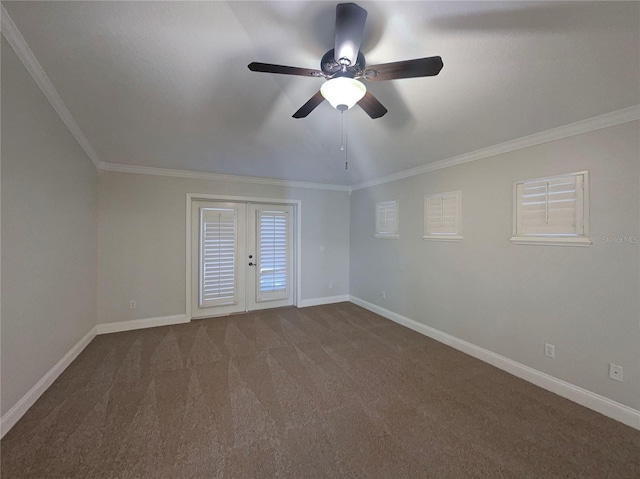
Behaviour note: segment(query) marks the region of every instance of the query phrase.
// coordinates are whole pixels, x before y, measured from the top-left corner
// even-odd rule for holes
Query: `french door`
[[[193,201],[191,209],[191,262],[191,310],[193,319],[289,305],[293,304],[293,207],[288,205],[231,202]]]

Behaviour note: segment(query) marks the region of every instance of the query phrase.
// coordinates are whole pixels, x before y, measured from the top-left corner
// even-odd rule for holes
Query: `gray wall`
[[[109,172],[101,172],[100,177],[98,284],[98,323],[106,323],[181,314],[185,314],[185,263],[186,193],[212,194],[279,199],[294,199],[302,201],[302,290],[299,298],[309,299],[348,294],[349,242],[349,194],[345,192],[292,188],[236,182],[192,179]],[[129,309],[129,300],[136,300],[136,310]],[[333,283],[333,289],[328,288],[329,281]]]
[[[353,192],[351,199],[350,294],[631,407],[640,410],[640,369],[639,244],[606,244],[604,237],[640,236],[639,218],[640,130],[637,121]],[[580,171],[589,170],[591,202],[591,238],[594,244],[588,247],[512,245],[512,186],[514,181]],[[462,243],[431,242],[423,240],[423,199],[426,194],[462,190],[462,223],[464,239]],[[374,239],[374,209],[375,201],[399,199],[400,219],[400,240]],[[624,366],[624,382],[620,383],[607,378],[609,361]],[[555,343],[556,357],[554,361],[543,356],[544,342]]]
[[[94,327],[96,319],[97,175],[95,167],[83,152],[7,43],[2,39],[1,71],[2,119],[1,221],[2,239],[1,264],[2,273],[1,400],[3,415],[15,404],[87,333]]]

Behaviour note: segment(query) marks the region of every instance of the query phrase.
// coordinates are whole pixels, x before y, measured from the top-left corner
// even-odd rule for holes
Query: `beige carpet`
[[[315,478],[461,478],[465,477],[564,478],[640,478],[640,433],[543,390],[354,305],[345,303],[303,309],[289,308],[193,322],[189,324],[98,336],[1,442],[1,478]]]

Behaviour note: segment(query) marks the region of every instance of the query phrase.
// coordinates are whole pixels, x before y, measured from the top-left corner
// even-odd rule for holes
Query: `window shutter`
[[[428,226],[430,234],[439,235],[451,235],[457,233],[457,204],[455,195],[448,195],[434,196],[427,198],[427,210]]]
[[[237,239],[236,224],[236,214],[235,209],[201,208],[200,263],[200,307],[204,308],[226,304],[236,303],[236,286],[237,282],[236,257],[236,243]]]
[[[289,288],[287,283],[288,261],[288,213],[280,211],[259,211],[258,217],[259,237],[259,259],[258,263],[259,273],[258,300],[287,298]]]
[[[583,175],[571,175],[568,176],[524,182],[517,184],[517,208],[519,208],[517,218],[517,236],[579,236],[584,234],[583,217]]]
[[[425,239],[450,238],[461,239],[461,221],[460,217],[461,207],[461,194],[458,190],[457,192],[443,193],[425,197]]]
[[[397,238],[398,234],[398,214],[397,201],[388,201],[376,203],[376,237],[386,237]]]

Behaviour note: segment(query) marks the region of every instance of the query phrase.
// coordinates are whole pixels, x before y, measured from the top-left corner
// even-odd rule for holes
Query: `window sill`
[[[399,239],[399,235],[397,234],[374,234],[375,238],[384,239]]]
[[[442,235],[443,236],[435,235],[423,235],[423,240],[435,241],[456,242],[460,242],[463,240],[463,236],[459,235],[452,235],[448,236]]]
[[[525,245],[537,245],[560,246],[574,246],[583,247],[590,246],[592,243],[590,239],[586,237],[529,237],[515,236],[510,239],[512,244]]]

